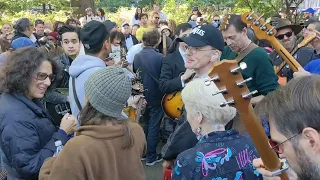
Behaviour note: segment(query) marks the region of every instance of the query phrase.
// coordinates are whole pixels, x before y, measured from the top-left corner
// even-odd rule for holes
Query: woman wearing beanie
[[[40,180],[58,180],[62,179],[75,180],[124,180],[128,179],[137,180],[141,180],[145,179],[143,167],[140,159],[145,154],[146,142],[143,131],[140,125],[122,118],[121,113],[131,93],[132,86],[129,78],[123,70],[119,67],[107,67],[97,71],[89,77],[85,84],[85,91],[87,104],[80,113],[80,127],[77,131],[77,136],[69,141],[58,156],[51,158],[46,161],[41,169],[39,177]]]

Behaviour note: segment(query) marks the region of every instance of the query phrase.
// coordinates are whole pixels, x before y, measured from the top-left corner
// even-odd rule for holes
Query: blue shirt
[[[241,135],[236,130],[232,129],[227,131],[213,132],[209,134],[204,138],[203,137],[195,147],[185,151],[178,156],[175,162],[172,176],[172,180],[178,180],[182,179],[187,180],[198,180],[202,179],[209,180],[238,180],[242,179],[249,180],[258,180],[262,179],[261,175],[255,170],[252,164],[252,160],[259,157],[259,156],[250,137]]]

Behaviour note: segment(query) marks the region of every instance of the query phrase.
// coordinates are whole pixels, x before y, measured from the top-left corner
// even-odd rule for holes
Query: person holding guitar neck
[[[277,23],[276,28],[277,32],[275,36],[288,52],[291,52],[297,44],[297,34],[299,34],[303,28],[299,25],[292,25],[290,21],[286,19],[277,18]],[[303,68],[307,63],[316,58],[313,53],[314,49],[309,47],[301,47],[293,56],[299,63]],[[283,61],[279,54],[275,51],[269,55],[270,58],[274,66],[279,66],[282,62]],[[287,64],[282,71],[281,75],[287,77],[287,81],[290,81],[293,77],[293,72]]]
[[[287,85],[279,88],[273,92],[268,94],[261,103],[258,104],[255,109],[258,114],[266,115],[269,119],[271,139],[270,146],[278,153],[280,158],[286,158],[293,172],[287,171],[288,175],[296,173],[297,177],[288,178],[291,180],[301,179],[302,180],[317,180],[320,176],[320,136],[319,132],[320,126],[320,96],[319,92],[320,80],[320,75],[312,75],[292,79]],[[253,164],[264,177],[269,180],[280,180],[280,177],[272,176],[271,172],[267,171],[261,159],[253,159]]]
[[[274,90],[278,87],[277,76],[275,75],[273,67],[270,61],[266,52],[263,48],[257,46],[248,38],[247,33],[247,24],[243,23],[240,15],[231,15],[225,28],[222,28],[222,33],[226,43],[231,49],[234,52],[229,54],[223,59],[228,59],[230,60],[237,59],[238,62],[245,62],[247,65],[247,69],[240,71],[244,79],[251,77],[254,79],[246,84],[250,91],[257,90],[258,92],[251,100],[252,104],[256,104],[258,102],[266,95],[270,92]],[[244,58],[240,58],[241,55]]]

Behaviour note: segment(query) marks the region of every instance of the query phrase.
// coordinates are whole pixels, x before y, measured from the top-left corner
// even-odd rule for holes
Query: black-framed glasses
[[[220,22],[220,20],[216,20],[218,19],[214,20],[214,22]]]
[[[185,46],[186,53],[188,51],[192,54],[194,54],[200,51],[204,51],[215,50],[214,48],[208,49],[202,49],[199,47],[195,47]]]
[[[283,40],[285,35],[288,39],[289,38],[293,35],[293,31],[289,31],[291,32],[288,32],[284,34],[278,35],[276,38],[279,40]]]
[[[45,74],[47,73],[37,72],[35,76],[35,79],[41,81],[43,81],[47,79],[48,77],[50,81],[53,82],[55,80],[56,76],[52,74],[51,75]]]
[[[279,154],[281,154],[285,151],[284,150],[282,145],[286,142],[289,141],[300,134],[302,131],[300,131],[300,132],[292,136],[284,141],[283,141],[280,143],[276,142],[271,139],[269,141],[269,145],[273,150]]]

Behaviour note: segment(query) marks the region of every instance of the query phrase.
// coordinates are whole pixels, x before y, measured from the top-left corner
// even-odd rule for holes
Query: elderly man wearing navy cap
[[[225,45],[223,37],[220,31],[216,28],[211,25],[196,26],[188,37],[178,38],[177,41],[183,42],[187,44],[185,48],[186,50],[186,57],[185,66],[187,70],[181,77],[182,88],[188,80],[192,79],[200,78],[204,78],[208,77],[208,73],[215,63],[219,61],[223,50]],[[172,166],[173,160],[182,152],[195,146],[198,141],[191,129],[190,124],[186,121],[184,116],[181,116],[179,120],[179,128],[177,128],[169,138],[162,150],[162,155],[164,160],[167,160],[163,163],[163,167],[166,168]],[[232,122],[225,127],[228,129],[232,126]]]

